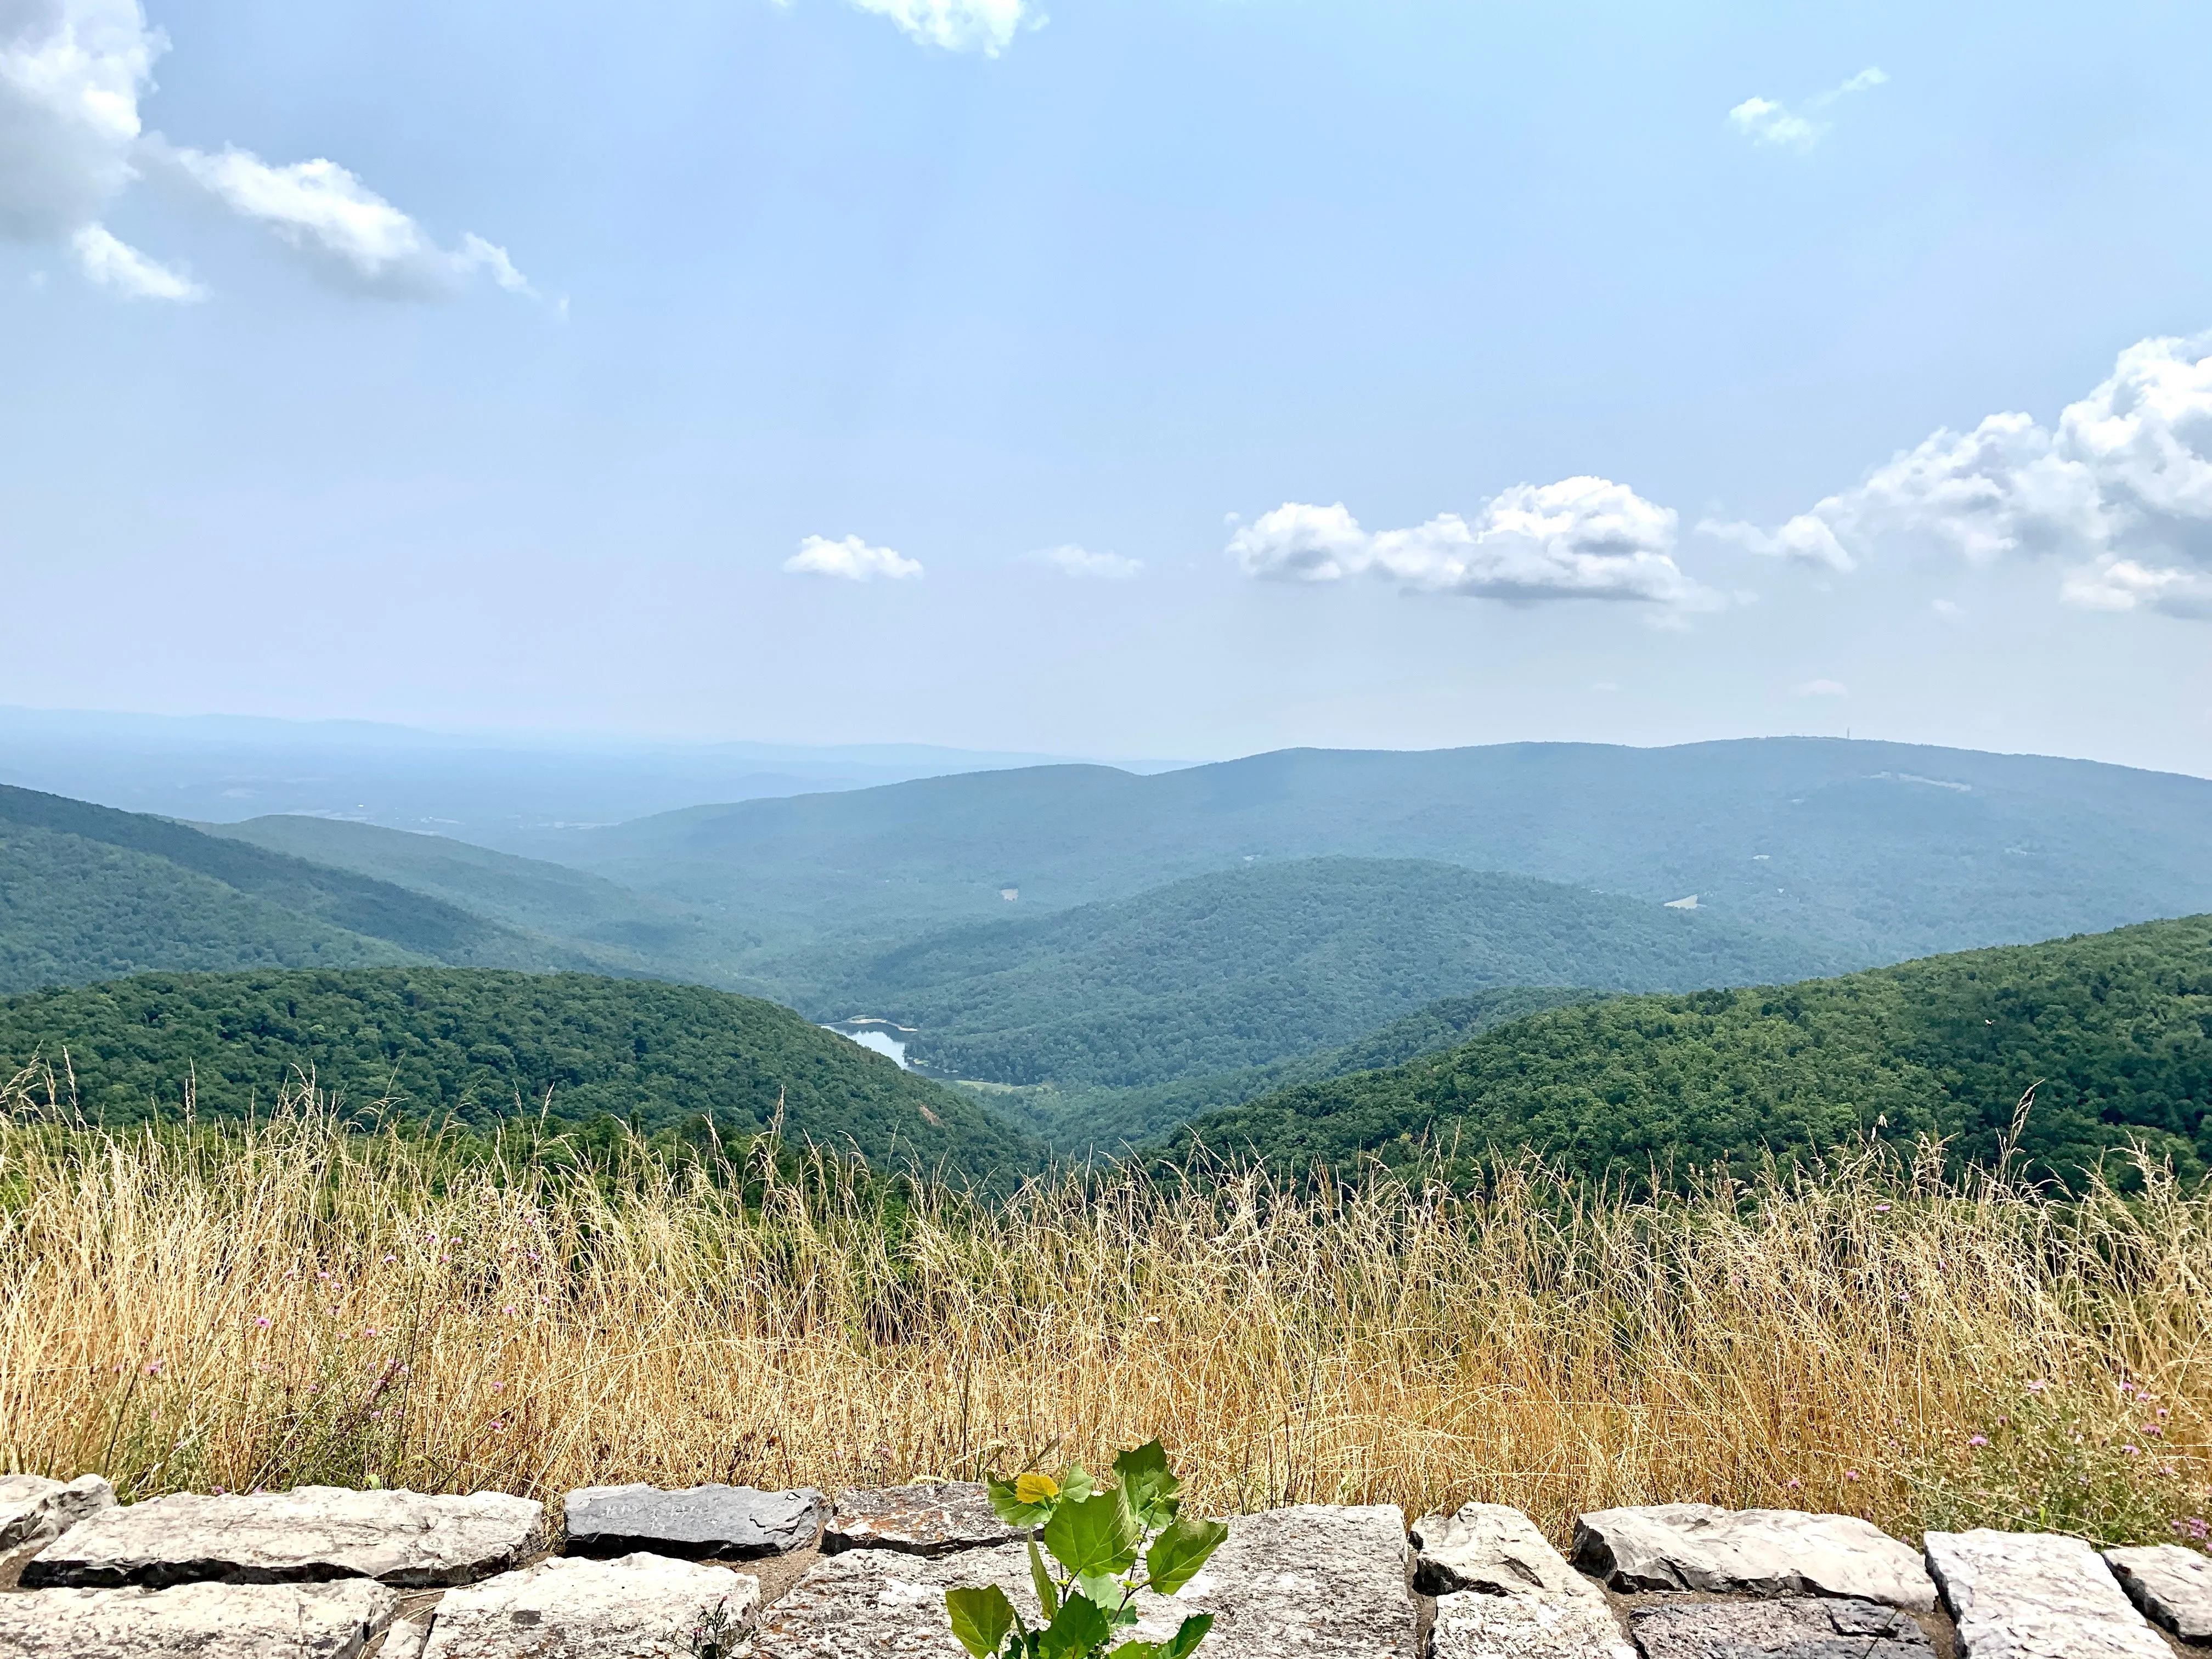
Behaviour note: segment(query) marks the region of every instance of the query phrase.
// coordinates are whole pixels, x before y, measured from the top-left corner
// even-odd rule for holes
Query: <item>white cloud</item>
[[[182,272],[160,264],[116,238],[100,224],[80,226],[70,242],[84,275],[97,285],[112,289],[126,297],[191,302],[206,298],[206,290]]]
[[[1717,602],[1682,573],[1671,558],[1677,515],[1607,480],[1583,476],[1543,486],[1516,485],[1487,501],[1472,521],[1448,513],[1413,529],[1368,532],[1340,503],[1328,507],[1289,502],[1236,532],[1226,550],[1247,575],[1267,580],[1319,583],[1370,575],[1396,582],[1406,591],[1491,599],[1518,604],[1569,599],[1610,599],[1688,608]]]
[[[923,565],[888,548],[872,546],[855,535],[834,542],[819,536],[809,536],[801,542],[799,552],[783,562],[782,569],[787,573],[813,574],[857,581],[869,581],[879,577],[894,580],[921,578],[924,573]]]
[[[1093,553],[1077,544],[1068,544],[1036,550],[1024,556],[1029,561],[1050,566],[1070,578],[1120,580],[1133,579],[1145,568],[1141,561],[1109,552]]]
[[[1755,95],[1729,110],[1728,123],[1756,144],[1808,150],[1831,130],[1832,124],[1796,112],[1779,102]],[[1807,109],[1824,109],[1843,97],[1885,84],[1889,77],[1877,67],[1869,66],[1836,87],[1806,100]]]
[[[2148,338],[2122,351],[2110,375],[2046,428],[2025,412],[1991,414],[1967,433],[1942,429],[1870,472],[1856,488],[1827,497],[1771,535],[1744,526],[1703,526],[1761,550],[1847,569],[1869,549],[1890,544],[1948,553],[1978,565],[2050,557],[2072,562],[2060,591],[2067,603],[2099,610],[2147,609],[2191,618],[2212,617],[2212,339]]]
[[[133,177],[129,157],[141,131],[137,100],[151,86],[151,68],[167,42],[148,26],[137,0],[0,0],[0,232],[15,240],[56,244],[95,220]]]
[[[1027,0],[852,0],[860,9],[888,18],[915,40],[953,52],[975,51],[994,58],[1005,49],[1022,27],[1041,27],[1045,19]]]
[[[155,152],[186,179],[233,213],[267,226],[279,239],[304,253],[324,272],[364,291],[394,297],[436,298],[454,294],[480,269],[507,290],[528,294],[529,287],[504,250],[471,233],[452,251],[438,246],[413,218],[368,188],[349,169],[323,158],[276,167],[234,145],[216,155],[185,147],[160,146]]]
[[[1829,679],[1820,678],[1802,683],[1791,688],[1790,696],[1799,698],[1819,697],[1839,697],[1848,695],[1848,688],[1841,683]]]
[[[234,147],[216,154],[173,145],[143,131],[139,103],[153,88],[152,65],[168,47],[167,38],[149,25],[138,0],[0,0],[0,235],[40,244],[70,246],[88,278],[123,295],[179,300],[204,297],[204,290],[168,267],[118,240],[99,222],[107,209],[138,176],[138,163],[159,163],[242,216],[259,221],[356,287],[378,293],[433,296],[452,294],[478,270],[511,292],[530,289],[503,250],[471,234],[451,251],[436,245],[411,219],[332,161],[319,160],[275,167]]]

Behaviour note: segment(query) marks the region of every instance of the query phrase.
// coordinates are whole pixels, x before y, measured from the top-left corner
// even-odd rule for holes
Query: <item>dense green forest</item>
[[[1421,1146],[1456,1143],[1468,1152],[1527,1146],[1583,1170],[1638,1170],[1756,1157],[1764,1148],[1824,1148],[1872,1133],[1900,1142],[1923,1133],[1947,1135],[1966,1157],[1994,1159],[2024,1092],[2035,1091],[2017,1148],[2034,1169],[2066,1175],[2137,1139],[2193,1175],[2212,1165],[2212,917],[2199,916],[2034,945],[1960,953],[1833,979],[1771,988],[1620,998],[1535,1014],[1402,1066],[1292,1088],[1201,1118],[1172,1144],[1258,1149],[1273,1158],[1336,1164],[1365,1152],[1403,1159]]]
[[[13,1069],[39,1060],[74,1075],[79,1110],[113,1124],[179,1110],[189,1085],[200,1117],[234,1116],[269,1105],[286,1085],[307,1074],[357,1112],[386,1102],[419,1119],[453,1115],[477,1127],[546,1107],[570,1121],[606,1114],[656,1130],[710,1115],[722,1133],[750,1133],[770,1124],[781,1100],[787,1135],[854,1147],[873,1161],[918,1158],[978,1175],[1030,1162],[1036,1146],[960,1092],[928,1082],[778,1006],[710,989],[638,980],[451,969],[392,969],[153,975],[0,1000],[0,1065]]]
[[[541,969],[601,965],[586,951],[535,935],[425,892],[155,817],[0,786],[0,993],[93,981],[140,970],[200,971],[268,966],[347,966],[430,961]]]
[[[743,921],[760,942],[743,963],[802,997],[817,957],[1004,914],[1000,889],[1018,889],[1022,912],[1121,898],[1190,876],[1243,865],[1333,855],[1437,860],[1664,902],[1697,894],[1701,909],[1744,927],[1813,942],[1852,968],[1936,952],[2028,941],[2212,908],[2212,781],[2077,761],[1831,738],[1764,738],[1646,750],[1595,744],[1529,744],[1424,752],[1288,750],[1141,777],[1104,767],[1060,766],[944,777],[862,790],[693,808],[574,836],[558,856],[625,884]]]
[[[1300,1084],[1391,1066],[1542,1010],[1595,999],[1601,993],[1573,988],[1507,987],[1437,1000],[1340,1047],[1302,1054],[1281,1060],[1138,1088],[1117,1089],[1047,1084],[1024,1087],[963,1083],[1006,1115],[1017,1119],[1065,1153],[1118,1155],[1143,1146],[1203,1114]]]
[[[842,1002],[823,1012],[888,1018],[916,1029],[908,1058],[939,1073],[1005,1084],[1139,1087],[1268,1062],[1345,1042],[1440,996],[1488,987],[1562,984],[1645,990],[1796,978],[1836,965],[1812,946],[1762,937],[1707,915],[1521,878],[1480,873],[1431,861],[1324,859],[1255,866],[1185,880],[1122,901],[934,935],[872,958],[835,989]]]

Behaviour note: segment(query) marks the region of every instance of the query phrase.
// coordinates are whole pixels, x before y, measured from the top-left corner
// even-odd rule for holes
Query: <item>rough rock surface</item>
[[[1016,1536],[991,1508],[986,1487],[980,1483],[923,1483],[879,1489],[848,1490],[841,1493],[821,1540],[825,1555],[866,1548],[929,1556],[1007,1543]]]
[[[675,1492],[641,1485],[580,1489],[567,1494],[564,1504],[568,1554],[610,1558],[641,1551],[686,1559],[723,1557],[747,1559],[785,1553],[814,1545],[829,1509],[824,1495],[812,1489],[773,1492],[713,1484]]]
[[[0,1553],[43,1540],[54,1538],[91,1513],[116,1504],[115,1494],[108,1482],[96,1475],[85,1475],[66,1483],[27,1474],[0,1477]]]
[[[2104,1556],[2129,1597],[2152,1620],[2191,1644],[2212,1644],[2212,1558],[2177,1545],[2112,1549]]]
[[[1933,1609],[1936,1591],[1924,1565],[1911,1548],[1857,1517],[1779,1510],[1726,1510],[1698,1504],[1600,1510],[1578,1517],[1574,1534],[1574,1563],[1620,1590],[1692,1590],[1771,1595],[1820,1595],[1856,1598],[1922,1611]]]
[[[353,1659],[390,1618],[399,1599],[393,1590],[366,1579],[319,1584],[226,1584],[200,1583],[165,1589],[66,1589],[0,1595],[0,1652],[14,1659]]]
[[[21,1580],[27,1589],[68,1586],[170,1585],[208,1579],[244,1584],[311,1582],[357,1577],[407,1587],[460,1584],[507,1569],[544,1547],[543,1506],[533,1501],[489,1492],[465,1497],[430,1497],[403,1490],[366,1492],[312,1486],[282,1493],[227,1496],[177,1495],[97,1511],[27,1564]]]
[[[1440,1596],[1469,1590],[1493,1596],[1538,1596],[1553,1599],[1602,1601],[1602,1595],[1591,1582],[1572,1570],[1525,1513],[1505,1505],[1469,1502],[1451,1516],[1433,1515],[1423,1517],[1413,1528],[1412,1542],[1418,1553],[1413,1583],[1418,1593]]]
[[[2129,1601],[2112,1574],[2087,1544],[2068,1536],[1976,1530],[1961,1533],[1929,1532],[1926,1536],[1927,1559],[1957,1625],[1964,1659],[2170,1659],[2170,1650]]]
[[[1406,1587],[1406,1542],[1402,1514],[1393,1506],[1343,1507],[1304,1506],[1234,1519],[1230,1539],[1176,1598],[1144,1597],[1134,1638],[1156,1642],[1167,1638],[1190,1613],[1212,1612],[1217,1621],[1201,1651],[1214,1659],[1415,1659],[1414,1609]],[[963,1659],[946,1622],[942,1595],[952,1586],[997,1584],[1033,1622],[1038,1615],[1024,1547],[1012,1544],[932,1559],[883,1550],[853,1551],[823,1559],[766,1613],[753,1647],[754,1659]]]
[[[1644,1659],[1933,1659],[1933,1644],[1910,1614],[1892,1606],[1856,1599],[1790,1598],[1747,1602],[1715,1602],[1642,1607],[1631,1613],[1632,1631]]]
[[[758,1580],[723,1567],[640,1553],[610,1561],[556,1558],[447,1594],[437,1603],[422,1659],[674,1659],[690,1651],[688,1638],[703,1613],[720,1604],[740,1625],[750,1618],[758,1601]]]
[[[1625,1639],[1608,1605],[1599,1594],[1586,1600],[1524,1595],[1502,1595],[1468,1591],[1441,1595],[1437,1603],[1430,1649],[1430,1659],[1635,1659],[1635,1650]]]

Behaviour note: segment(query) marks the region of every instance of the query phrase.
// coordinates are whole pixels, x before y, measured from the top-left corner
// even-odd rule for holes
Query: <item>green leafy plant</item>
[[[684,1651],[687,1659],[733,1659],[749,1632],[747,1621],[730,1612],[726,1596],[699,1612],[686,1638]]]
[[[1008,1525],[1025,1529],[1030,1572],[1042,1621],[1033,1629],[997,1586],[955,1588],[945,1596],[953,1632],[975,1659],[1187,1659],[1212,1626],[1212,1614],[1189,1615],[1164,1643],[1126,1639],[1109,1649],[1117,1634],[1137,1624],[1139,1592],[1173,1596],[1194,1577],[1227,1535],[1226,1525],[1181,1516],[1179,1480],[1158,1439],[1115,1457],[1113,1484],[1103,1484],[1079,1465],[1056,1477],[1033,1471],[1012,1479],[986,1476],[992,1507]]]

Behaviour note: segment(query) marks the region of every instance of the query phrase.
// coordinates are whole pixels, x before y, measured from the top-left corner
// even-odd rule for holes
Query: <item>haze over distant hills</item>
[[[635,888],[740,918],[763,942],[755,958],[764,981],[803,976],[797,955],[828,943],[896,942],[930,928],[1009,914],[1002,890],[1017,890],[1018,907],[1054,908],[1109,898],[1248,862],[1334,855],[1437,860],[1667,902],[1686,898],[1740,926],[1814,943],[1853,964],[2044,938],[2212,908],[2212,781],[2082,762],[1828,738],[1768,738],[1654,749],[1538,744],[1425,752],[1289,750],[1145,777],[1101,767],[1051,767],[930,779],[861,791],[696,808],[578,835],[563,846],[562,859]]]

